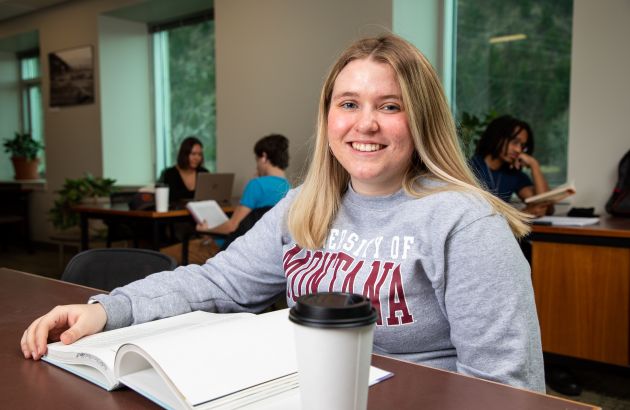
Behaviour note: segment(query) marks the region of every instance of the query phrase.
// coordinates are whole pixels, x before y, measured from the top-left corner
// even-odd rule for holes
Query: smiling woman
[[[302,295],[328,291],[355,293],[368,297],[377,314],[373,352],[517,386],[544,392],[541,343],[529,268],[513,235],[527,232],[521,214],[477,185],[459,149],[454,124],[437,76],[423,55],[404,39],[391,35],[358,40],[345,51],[331,69],[321,94],[314,154],[303,186],[291,191],[242,236],[205,264],[178,268],[175,272],[161,272],[93,299],[98,304],[60,307],[33,323],[21,342],[25,357],[39,358],[45,351],[44,343],[49,330],[69,326],[68,317],[79,317],[65,337],[66,342],[106,327],[113,328],[199,309],[222,312],[261,311],[283,294],[291,308]],[[103,308],[107,318],[92,310],[95,305]]]
[[[356,192],[367,195],[386,195],[398,191],[402,185],[403,178],[410,162],[414,149],[402,101],[401,91],[393,69],[390,65],[366,59],[352,61],[340,73],[333,88],[332,101],[328,117],[328,139],[333,154],[350,176],[352,185]]]

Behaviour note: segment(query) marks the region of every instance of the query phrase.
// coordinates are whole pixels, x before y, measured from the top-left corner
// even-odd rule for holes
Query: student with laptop
[[[239,204],[228,221],[216,227],[209,229],[205,222],[197,225],[197,230],[204,233],[223,234],[227,235],[236,231],[242,221],[255,210],[260,210],[264,212],[257,212],[258,218],[267,210],[271,208],[283,198],[291,187],[285,175],[285,170],[288,166],[289,159],[288,146],[288,140],[285,136],[278,134],[272,134],[259,139],[253,148],[256,158],[256,176],[247,183]]]
[[[193,198],[197,182],[197,175],[200,173],[206,173],[210,172],[203,166],[203,146],[200,140],[190,135],[181,142],[177,157],[177,164],[164,170],[161,175],[158,181],[169,186],[169,203],[175,203],[184,200]]]

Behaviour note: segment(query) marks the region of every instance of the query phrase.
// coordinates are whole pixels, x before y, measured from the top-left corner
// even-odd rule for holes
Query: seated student
[[[507,115],[496,118],[490,123],[482,135],[477,145],[475,154],[470,161],[471,166],[478,179],[494,194],[508,203],[514,192],[521,200],[548,191],[549,187],[537,161],[533,156],[534,142],[534,135],[529,125],[525,122]],[[553,205],[546,203],[535,205],[528,205],[521,211],[537,216],[553,213]],[[524,167],[530,168],[533,180],[521,170]]]
[[[193,199],[194,195],[198,173],[209,171],[203,167],[203,146],[200,140],[191,136],[184,139],[180,145],[177,157],[177,164],[164,170],[161,175],[158,181],[165,184],[169,187],[169,203],[176,203],[182,200]]]
[[[229,234],[235,232],[241,223],[253,210],[262,209],[269,209],[279,202],[287,193],[291,187],[285,175],[285,169],[289,166],[288,138],[278,134],[272,134],[258,140],[254,147],[254,151],[256,158],[256,176],[247,183],[239,204],[236,208],[228,221],[211,229],[204,223],[197,225],[197,231],[219,234]]]
[[[303,186],[293,190],[229,248],[201,265],[183,266],[172,272],[161,272],[91,299],[91,304],[59,306],[34,321],[22,334],[20,345],[25,358],[39,359],[46,352],[48,335],[67,344],[89,334],[201,309],[215,312],[261,311],[283,293],[290,308],[301,295],[326,291],[343,291],[367,295],[379,314],[372,349],[377,353],[543,392],[545,388],[540,335],[529,268],[515,238],[528,232],[525,215],[478,186],[459,148],[455,126],[438,77],[428,61],[411,43],[391,34],[356,41],[337,60],[326,78],[320,98],[314,150]]]
[[[530,126],[525,122],[510,116],[506,115],[497,118],[488,125],[477,145],[476,153],[470,160],[471,167],[481,182],[494,194],[508,203],[514,192],[523,200],[528,197],[548,191],[548,185],[540,169],[539,163],[533,156],[534,136]],[[546,362],[545,371],[548,384],[555,390],[567,395],[579,395],[582,388],[569,370]],[[554,207],[550,202],[536,205],[532,204],[526,206],[522,211],[535,216],[540,216],[553,213]],[[527,236],[520,240],[521,249],[527,260],[531,262],[531,243]],[[521,170],[524,166],[530,168],[533,180]]]

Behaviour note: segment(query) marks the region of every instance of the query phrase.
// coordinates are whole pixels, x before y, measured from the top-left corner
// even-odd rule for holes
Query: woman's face
[[[511,140],[506,141],[501,158],[505,162],[509,164],[514,164],[521,154],[521,153],[526,152],[526,150],[528,139],[528,134],[525,129],[521,129]]]
[[[367,59],[351,61],[339,74],[334,84],[328,118],[327,135],[330,148],[335,157],[350,175],[353,189],[359,193],[366,195],[386,195],[396,192],[401,188],[404,175],[409,166],[414,148],[402,99],[401,90],[393,70],[390,65]]]
[[[192,149],[188,157],[189,166],[192,170],[197,168],[201,165],[202,157],[202,149],[201,145],[197,144],[194,144],[196,145],[193,145]]]

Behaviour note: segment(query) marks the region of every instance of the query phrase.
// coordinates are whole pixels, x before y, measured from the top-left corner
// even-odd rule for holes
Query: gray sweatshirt
[[[528,265],[504,218],[495,214],[489,204],[472,194],[451,191],[436,193],[420,199],[409,197],[402,191],[386,197],[365,197],[349,188],[323,248],[314,250],[300,249],[287,231],[286,214],[296,192],[292,191],[245,235],[204,264],[183,266],[172,272],[161,272],[91,299],[102,304],[108,315],[106,330],[198,310],[222,312],[261,311],[283,292],[290,308],[300,295],[320,291],[346,291],[369,296],[379,315],[374,338],[374,352],[490,380],[544,392],[544,377],[540,334]]]

